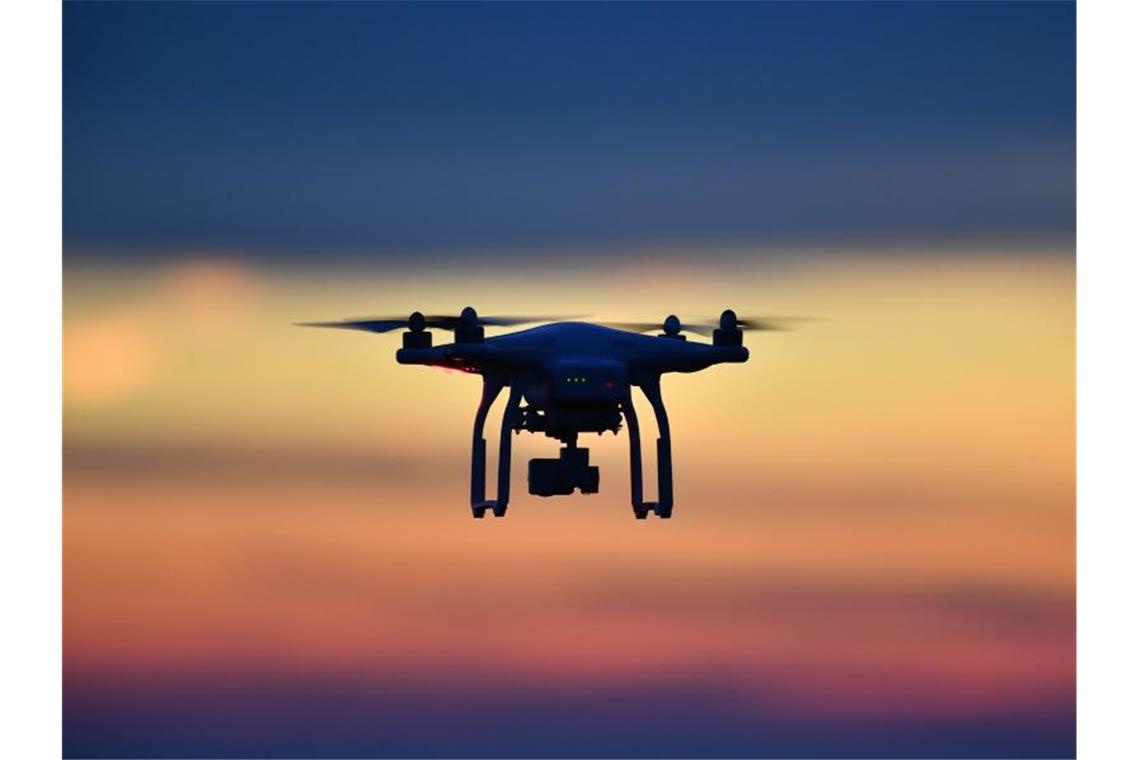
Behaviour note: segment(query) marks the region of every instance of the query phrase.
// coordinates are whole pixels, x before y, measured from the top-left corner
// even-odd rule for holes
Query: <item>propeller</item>
[[[560,321],[571,317],[527,315],[499,316],[479,316],[473,307],[465,307],[459,315],[425,315],[417,311],[406,317],[394,317],[380,316],[353,318],[336,321],[295,323],[299,326],[359,330],[377,333],[384,333],[399,329],[408,329],[414,332],[421,332],[427,328],[454,330],[460,327],[491,326],[510,326],[530,323]]]
[[[736,329],[747,331],[789,331],[799,324],[819,320],[813,317],[781,316],[757,316],[739,317],[731,310],[725,310],[718,319],[701,319],[691,322],[683,323],[674,315],[670,315],[662,322],[606,322],[600,323],[606,326],[633,332],[647,332],[662,330],[668,335],[675,335],[683,331],[709,336],[718,328],[727,330]]]

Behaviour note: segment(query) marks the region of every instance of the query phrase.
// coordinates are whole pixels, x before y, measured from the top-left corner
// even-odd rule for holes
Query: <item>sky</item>
[[[488,250],[528,257],[537,249],[623,245],[1051,237],[1072,240],[1075,222],[1075,10],[1070,3],[895,3],[531,5],[519,4],[138,4],[68,3],[64,23],[65,240],[69,250],[234,248],[330,260],[351,251],[379,260],[409,251]]]
[[[1074,259],[1075,18],[1071,3],[497,5],[66,3],[64,9],[64,754],[69,757],[626,757],[1071,757],[1075,754]],[[575,313],[620,320],[713,316],[721,311],[820,317],[793,332],[746,335],[751,361],[662,380],[673,433],[676,504],[672,521],[632,519],[625,434],[583,438],[601,469],[600,494],[542,499],[526,495],[526,459],[553,456],[554,442],[528,435],[515,439],[513,497],[506,519],[473,521],[467,504],[471,424],[479,395],[478,377],[394,363],[399,337],[298,329],[292,323],[374,313],[453,312],[470,303],[485,313]],[[641,403],[643,450],[652,452],[652,413]]]

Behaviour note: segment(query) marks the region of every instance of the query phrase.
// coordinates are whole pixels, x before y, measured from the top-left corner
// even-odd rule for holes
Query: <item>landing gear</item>
[[[647,502],[643,500],[643,484],[642,461],[638,419],[632,401],[632,388],[622,401],[621,406],[627,424],[630,448],[630,465],[631,499],[635,519],[645,519],[651,510],[659,519],[671,519],[673,504],[670,430],[667,416],[660,392],[659,377],[653,377],[641,384],[642,389],[653,407],[660,436],[657,441],[658,502]]]
[[[507,504],[499,505],[493,501],[488,501],[478,505],[472,505],[472,511],[473,517],[477,519],[483,519],[488,509],[490,509],[495,517],[504,517],[507,510]]]
[[[512,430],[520,427],[521,382],[512,383],[501,425],[497,482],[497,499],[486,499],[486,443],[483,430],[490,407],[507,384],[506,377],[484,376],[483,395],[475,417],[473,435],[470,503],[474,519],[484,519],[489,508],[495,517],[505,517],[510,494],[510,479]],[[641,379],[639,385],[653,407],[659,433],[657,441],[657,502],[644,501],[642,461],[639,425],[632,401],[632,391],[628,390],[619,405],[629,430],[631,499],[634,517],[639,520],[645,520],[651,512],[660,519],[671,519],[673,509],[673,500],[670,428],[660,391],[659,376]],[[561,437],[565,445],[558,459],[531,459],[528,470],[528,489],[531,494],[542,496],[565,495],[577,490],[584,494],[597,493],[599,480],[597,467],[589,465],[588,450],[576,447],[576,432],[571,438]]]
[[[496,518],[505,516],[509,500],[511,455],[511,433],[522,395],[520,385],[512,385],[502,421],[500,436],[500,453],[498,467],[497,489],[498,495],[495,500],[487,500],[485,495],[486,473],[486,442],[483,436],[483,429],[489,409],[502,390],[505,384],[501,379],[484,377],[483,395],[475,418],[473,436],[470,502],[473,518],[483,519],[489,507]]]

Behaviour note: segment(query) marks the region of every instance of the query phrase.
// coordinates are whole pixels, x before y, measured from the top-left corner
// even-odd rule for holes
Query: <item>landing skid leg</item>
[[[631,502],[635,518],[641,520],[647,518],[649,507],[643,501],[643,475],[639,425],[637,415],[632,400],[632,394],[627,392],[621,403],[621,409],[625,418],[628,432],[630,452],[630,468]]]
[[[488,507],[493,507],[496,502],[486,500],[485,492],[486,478],[486,442],[483,436],[483,428],[490,408],[502,390],[504,384],[496,379],[484,377],[482,397],[475,417],[472,450],[471,483],[470,501],[473,517],[479,519],[483,518]]]
[[[652,381],[643,384],[642,389],[653,407],[660,436],[657,441],[658,502],[654,507],[655,514],[662,519],[668,519],[672,516],[673,504],[671,437],[667,413],[660,393],[660,377],[654,377]]]
[[[671,518],[673,503],[670,433],[667,417],[660,393],[659,378],[654,378],[642,385],[643,391],[653,407],[660,434],[657,444],[658,465],[658,502],[645,502],[643,496],[643,467],[638,419],[633,405],[631,392],[622,400],[621,407],[628,429],[630,452],[630,466],[631,500],[635,519],[645,519],[650,511],[662,519]]]
[[[521,398],[521,390],[517,384],[512,385],[507,405],[504,411],[500,436],[500,449],[497,486],[498,496],[495,500],[488,500],[485,493],[486,481],[486,442],[482,435],[488,411],[505,385],[500,379],[484,378],[483,394],[476,415],[473,434],[470,508],[474,518],[483,519],[488,508],[496,518],[505,516],[509,499],[511,456],[511,431]]]

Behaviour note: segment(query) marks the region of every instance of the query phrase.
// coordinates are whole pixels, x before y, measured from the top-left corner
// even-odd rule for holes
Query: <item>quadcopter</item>
[[[624,417],[629,437],[631,498],[635,518],[644,520],[650,512],[665,520],[673,513],[672,457],[669,423],[660,388],[661,375],[672,372],[696,372],[718,364],[747,362],[750,353],[743,345],[743,330],[783,330],[778,318],[740,318],[731,310],[725,310],[718,319],[685,324],[672,314],[660,323],[589,323],[534,316],[481,316],[470,306],[457,316],[426,316],[417,311],[405,318],[381,317],[298,323],[302,326],[346,329],[383,333],[404,328],[402,347],[395,354],[399,364],[437,366],[483,376],[482,396],[475,415],[472,443],[470,501],[473,517],[483,519],[488,509],[498,518],[506,515],[510,492],[512,432],[541,433],[562,443],[558,458],[531,458],[528,468],[529,494],[545,497],[599,491],[599,468],[589,464],[589,449],[577,446],[581,433],[619,432]],[[657,444],[657,502],[644,501],[640,432],[631,394],[635,386],[641,390],[653,408],[659,433]],[[486,498],[486,443],[483,432],[489,409],[505,387],[510,389],[501,424],[496,499]],[[484,328],[527,324],[546,323],[532,328],[486,338]],[[454,342],[435,346],[429,328],[452,331]],[[709,343],[688,340],[683,331],[712,337]],[[644,333],[661,330],[656,336]]]

